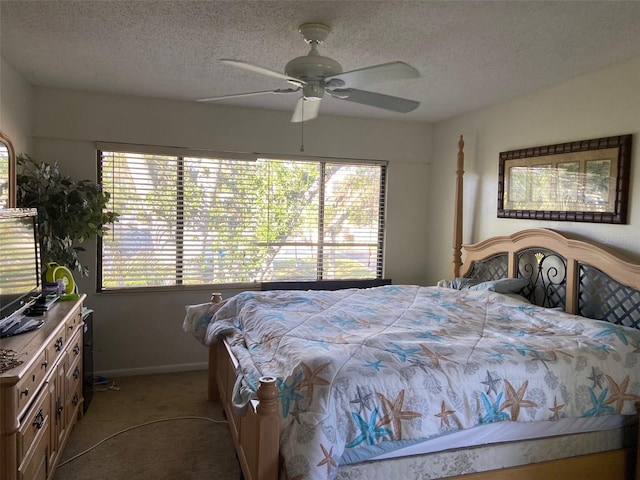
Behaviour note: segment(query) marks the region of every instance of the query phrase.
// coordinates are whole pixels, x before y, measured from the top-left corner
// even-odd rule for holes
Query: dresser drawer
[[[67,400],[66,410],[68,414],[67,421],[70,429],[74,425],[78,417],[78,415],[82,401],[82,385],[80,381],[75,384],[75,388],[68,393]]]
[[[49,444],[50,438],[47,431],[39,435],[38,434],[31,450],[18,469],[17,480],[46,480],[48,476],[49,450]]]
[[[81,332],[79,329],[72,338],[67,349],[69,357],[69,364],[75,363],[82,358],[82,339]]]
[[[16,393],[18,396],[18,412],[23,412],[24,408],[34,399],[39,388],[48,370],[49,364],[46,360],[46,354],[43,350],[36,358],[36,359],[24,376],[16,385]]]
[[[77,390],[77,385],[81,383],[82,379],[82,360],[81,355],[82,351],[80,347],[77,355],[73,352],[74,345],[69,353],[69,365],[67,369],[67,378],[66,380],[67,390],[66,394],[68,399],[73,391]]]
[[[66,328],[62,328],[57,331],[55,336],[50,340],[46,348],[47,355],[47,359],[49,364],[53,364],[62,351],[65,345],[66,341]]]
[[[46,387],[39,396],[37,401],[28,410],[22,419],[18,436],[18,463],[21,463],[24,458],[30,454],[30,450],[34,442],[39,435],[43,435],[49,438],[50,412],[50,399]]]
[[[74,331],[83,323],[82,316],[82,312],[81,308],[78,308],[70,315],[66,322],[67,338],[70,338]]]

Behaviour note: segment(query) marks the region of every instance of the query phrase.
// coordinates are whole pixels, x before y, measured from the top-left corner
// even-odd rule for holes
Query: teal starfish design
[[[279,392],[278,396],[280,399],[282,410],[282,414],[285,419],[288,416],[292,401],[300,400],[304,397],[295,391],[303,374],[299,373],[292,381],[290,385],[279,378],[276,381]]]
[[[426,318],[433,320],[439,323],[445,318],[443,315],[440,315],[432,312],[428,312],[425,314]]]
[[[525,346],[521,345],[517,345],[510,343],[503,343],[503,347],[516,350],[521,356],[526,356],[527,353],[530,349],[530,347]]]
[[[610,346],[603,344],[597,347],[594,347],[594,350],[599,351],[601,351],[608,354],[609,353],[613,350],[612,349]]]
[[[624,345],[628,345],[627,337],[624,331],[616,325],[612,324],[608,324],[604,329],[596,334],[595,337],[602,337],[611,335],[615,335]]]
[[[368,367],[373,369],[377,371],[381,371],[381,368],[385,368],[384,364],[383,366],[381,360],[376,360],[378,361],[366,361],[364,365],[366,367]]]
[[[526,313],[536,310],[536,307],[532,306],[522,305],[517,307],[518,309],[519,310]]]
[[[584,413],[582,417],[594,417],[603,415],[614,411],[613,407],[604,404],[606,398],[608,393],[608,387],[603,390],[599,397],[596,396],[592,388],[590,386],[589,392],[593,407]]]
[[[409,348],[405,349],[400,346],[394,343],[390,343],[393,348],[384,350],[390,353],[394,354],[398,356],[402,362],[406,362],[409,357],[413,357],[413,354],[419,351],[419,348]]]
[[[429,331],[425,331],[420,333],[417,337],[431,340],[440,342],[441,340],[442,342],[442,337],[438,335],[436,335]]]
[[[487,396],[482,391],[481,393],[482,401],[487,412],[484,416],[480,418],[480,423],[483,424],[496,422],[506,420],[508,420],[508,414],[499,411],[499,407],[503,392],[499,394],[493,405]]]
[[[351,413],[353,418],[360,429],[360,434],[353,440],[346,445],[345,448],[353,448],[364,442],[368,445],[374,445],[377,438],[391,435],[388,429],[381,427],[376,428],[376,422],[378,414],[378,408],[375,408],[371,413],[368,422],[355,412]]]
[[[315,347],[320,348],[327,351],[331,349],[329,344],[323,340],[319,340],[317,341],[311,341],[307,342],[307,345],[312,348]]]
[[[351,319],[335,318],[331,320],[330,321],[330,322],[337,326],[344,328],[346,328],[353,327],[355,324],[355,320]]]

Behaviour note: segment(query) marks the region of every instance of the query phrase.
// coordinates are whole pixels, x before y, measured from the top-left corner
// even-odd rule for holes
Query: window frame
[[[318,257],[317,276],[316,280],[272,280],[229,283],[215,283],[183,284],[178,281],[180,275],[177,260],[175,283],[170,285],[113,287],[105,288],[103,282],[104,241],[98,237],[97,252],[97,268],[96,293],[171,291],[196,291],[214,288],[218,290],[260,290],[265,285],[276,283],[283,284],[312,285],[316,288],[322,285],[332,286],[338,282],[346,282],[350,285],[356,286],[360,285],[367,286],[376,283],[385,284],[391,281],[384,278],[385,262],[385,235],[387,204],[388,161],[295,155],[284,155],[210,151],[173,147],[99,142],[95,145],[98,170],[98,183],[103,184],[103,152],[137,153],[147,155],[175,156],[178,164],[184,166],[184,158],[215,158],[229,160],[256,161],[260,159],[318,163],[323,171],[321,177],[324,182],[324,169],[328,163],[354,165],[360,164],[380,167],[379,194],[378,198],[380,212],[378,216],[377,238],[376,271],[375,277],[359,279],[345,278],[335,278],[323,279],[321,270],[323,242],[319,240],[317,247]],[[181,201],[180,188],[181,176],[176,175],[176,222],[180,224]],[[323,214],[318,216],[318,230],[322,229]],[[325,208],[324,198],[320,203],[320,209]],[[179,248],[176,252],[176,261],[180,255]],[[324,185],[322,191],[324,195]]]

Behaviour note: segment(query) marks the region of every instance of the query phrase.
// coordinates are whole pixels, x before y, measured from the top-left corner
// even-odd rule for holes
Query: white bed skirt
[[[410,454],[406,456],[380,460],[375,460],[349,465],[340,465],[335,480],[387,480],[391,478],[400,478],[407,480],[442,479],[448,477],[511,467],[575,456],[601,452],[627,447],[633,444],[633,436],[637,425],[628,425],[618,428],[565,435],[548,436],[522,441],[507,441],[464,448],[456,448],[422,455]],[[631,418],[618,418],[623,423],[627,423]]]

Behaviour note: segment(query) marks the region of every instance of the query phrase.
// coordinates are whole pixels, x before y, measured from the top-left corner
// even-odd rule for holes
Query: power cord
[[[183,416],[181,417],[173,417],[162,419],[154,420],[126,428],[110,435],[92,446],[59,464],[58,467],[59,468],[76,459],[84,455],[105,442],[119,435],[135,429],[153,424],[178,420],[206,420],[216,424],[226,424],[229,422],[225,420],[214,420],[208,417],[198,416]]]

